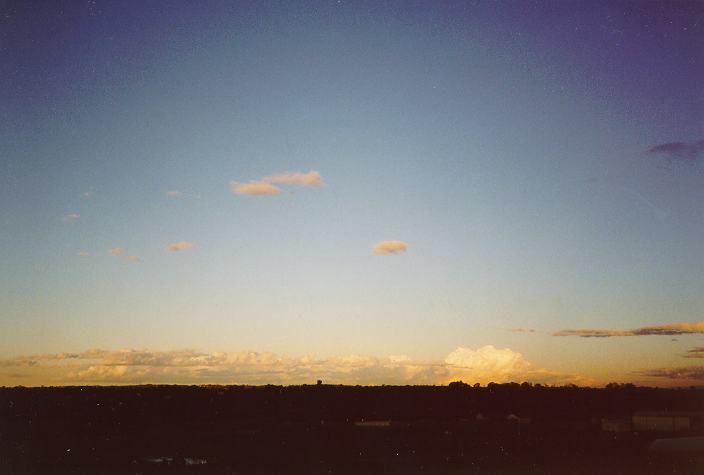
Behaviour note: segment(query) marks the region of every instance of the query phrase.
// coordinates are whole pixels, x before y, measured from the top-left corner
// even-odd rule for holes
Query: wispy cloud
[[[76,213],[72,213],[63,216],[63,221],[66,222],[74,222],[78,221],[81,217],[80,214]]]
[[[161,352],[142,350],[122,350],[118,351],[90,350],[84,352],[35,355],[0,360],[1,367],[22,367],[25,373],[34,373],[50,380],[37,383],[64,384],[180,383],[299,384],[322,379],[329,383],[352,384],[443,384],[460,379],[466,382],[479,382],[485,384],[489,382],[527,381],[551,384],[588,383],[584,378],[562,374],[536,367],[527,361],[521,354],[507,348],[501,349],[489,345],[476,349],[460,347],[449,354],[444,361],[416,361],[406,356],[381,357],[354,355],[319,359],[313,354],[300,357],[290,357],[264,352],[216,352],[210,353],[187,350]]]
[[[108,250],[108,254],[109,254],[115,257],[123,259],[130,262],[137,263],[142,262],[139,256],[135,255],[126,255],[126,249],[122,247],[116,247]]]
[[[534,329],[526,328],[512,328],[508,330],[514,333],[534,333],[535,331]]]
[[[90,253],[86,251],[79,251],[77,254],[78,256],[83,257],[89,257],[90,255]]]
[[[230,188],[233,193],[243,195],[252,195],[256,196],[265,195],[276,195],[282,192],[280,188],[270,183],[262,182],[256,182],[242,183],[231,181],[230,184]]]
[[[704,347],[695,347],[689,350],[688,350],[686,355],[684,356],[687,358],[704,358]]]
[[[274,195],[282,193],[282,189],[276,184],[295,185],[310,187],[318,187],[324,184],[322,180],[321,175],[318,171],[312,170],[306,173],[296,172],[288,172],[264,177],[258,180],[254,180],[244,183],[233,181],[230,182],[230,188],[233,193],[245,195]]]
[[[555,332],[552,336],[576,336],[586,338],[592,337],[597,338],[624,336],[672,335],[693,334],[697,334],[704,333],[704,321],[699,322],[683,323],[678,323],[654,326],[623,330],[597,329],[568,329]]]
[[[199,194],[186,192],[176,190],[166,191],[166,196],[170,198],[198,198],[202,197]]]
[[[287,184],[292,184],[311,187],[322,186],[323,184],[320,172],[312,170],[306,173],[296,172],[279,174],[265,177],[260,181],[268,183]]]
[[[186,241],[179,241],[181,242],[172,243],[167,245],[166,247],[167,251],[171,252],[175,252],[187,250],[191,249],[195,246],[190,242]]]
[[[639,374],[646,376],[658,378],[663,378],[673,380],[687,380],[704,381],[704,366],[689,366],[691,367],[664,368],[640,371]]]
[[[386,241],[381,241],[376,244],[373,249],[373,253],[377,255],[399,254],[400,253],[406,252],[409,246],[406,242],[397,240],[384,240]]]
[[[689,143],[685,142],[674,142],[655,145],[647,150],[647,153],[663,155],[674,160],[680,160],[695,161],[699,159],[704,152],[704,140],[701,140]]]

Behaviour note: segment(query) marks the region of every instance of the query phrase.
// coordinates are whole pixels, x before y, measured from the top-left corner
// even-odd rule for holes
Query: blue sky
[[[700,330],[682,335],[591,338],[550,336],[553,332],[572,328],[625,329],[701,321],[704,301],[704,172],[700,142],[704,134],[704,42],[702,5],[628,2],[273,2],[257,5],[234,2],[187,3],[131,2],[121,5],[97,2],[8,5],[0,35],[0,123],[0,354],[7,356],[83,351],[90,348],[270,352],[287,355],[404,355],[425,361],[441,360],[456,348],[507,347],[541,367],[598,378],[607,373],[627,380],[643,369],[692,365],[681,356],[703,342]],[[283,192],[269,197],[233,194],[230,181],[245,183],[276,174],[319,171],[324,186],[279,185]],[[371,248],[382,240],[404,240],[409,250],[395,255],[375,255]],[[692,153],[647,152],[657,145],[677,143]],[[170,253],[165,246],[184,240],[194,248]]]

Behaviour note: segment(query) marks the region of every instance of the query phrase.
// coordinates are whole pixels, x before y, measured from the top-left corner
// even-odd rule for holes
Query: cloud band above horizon
[[[704,333],[704,321],[699,322],[683,323],[678,323],[645,327],[623,330],[599,329],[567,329],[554,332],[552,336],[576,336],[584,338],[603,338],[612,337],[635,336],[666,335],[699,334]]]
[[[163,383],[190,384],[197,383],[258,384],[300,384],[321,379],[331,383],[347,384],[444,384],[458,380],[475,383],[526,381],[549,384],[590,383],[587,379],[578,376],[561,374],[534,366],[519,353],[507,348],[500,349],[487,345],[477,349],[460,347],[453,351],[442,361],[415,361],[405,356],[378,357],[359,355],[352,355],[320,359],[313,354],[300,357],[289,357],[266,352],[217,352],[207,353],[190,350],[168,351],[124,350],[114,351],[94,349],[78,353],[43,354],[0,360],[0,368],[14,368],[14,374],[23,374],[24,380],[38,378],[38,384],[120,384]]]

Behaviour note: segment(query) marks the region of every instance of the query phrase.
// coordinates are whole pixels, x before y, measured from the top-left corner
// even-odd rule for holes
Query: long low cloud
[[[165,352],[138,350],[109,351],[96,349],[78,353],[43,354],[0,360],[0,367],[14,368],[13,373],[23,375],[22,384],[117,384],[162,383],[197,384],[211,383],[230,384],[294,384],[309,383],[318,379],[337,384],[443,384],[458,380],[485,384],[489,382],[527,381],[546,384],[590,383],[590,381],[573,375],[566,375],[537,367],[529,362],[519,353],[507,348],[502,349],[487,345],[477,349],[460,347],[453,351],[442,361],[416,361],[404,356],[379,357],[358,355],[324,358],[308,355],[301,357],[290,357],[264,352],[200,352],[192,350],[169,351]]]
[[[319,186],[323,185],[321,174],[317,171],[312,170],[306,173],[295,172],[273,175],[262,178],[261,182],[283,184],[292,184],[311,187]]]
[[[668,368],[655,369],[642,371],[639,374],[650,377],[660,378],[683,381],[683,380],[700,381],[704,381],[704,366],[692,366],[688,367]]]
[[[231,181],[230,184],[230,188],[233,193],[243,195],[251,195],[255,196],[260,195],[274,195],[279,194],[283,191],[278,187],[270,183],[262,182],[254,182],[242,183]]]
[[[250,181],[245,183],[234,181],[230,181],[230,189],[234,194],[259,196],[266,195],[276,195],[281,194],[283,190],[277,185],[281,184],[290,185],[297,185],[307,187],[318,187],[324,185],[321,175],[318,171],[312,170],[306,173],[298,172],[289,172],[263,177],[262,179]]]
[[[586,338],[602,338],[611,337],[661,335],[704,334],[704,321],[699,322],[683,323],[678,323],[661,325],[622,330],[600,329],[568,329],[555,332],[552,336],[576,336]]]
[[[686,355],[685,356],[685,357],[690,358],[704,358],[704,347],[695,347],[689,350],[688,350]]]

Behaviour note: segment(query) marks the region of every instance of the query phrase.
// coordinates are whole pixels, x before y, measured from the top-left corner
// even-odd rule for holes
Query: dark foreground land
[[[475,388],[458,382],[449,386],[365,387],[323,385],[286,387],[276,386],[150,386],[110,387],[0,388],[0,473],[153,473],[157,472],[246,473],[546,473],[704,473],[704,459],[694,451],[666,455],[647,450],[654,439],[704,435],[700,422],[694,417],[689,428],[673,432],[651,431],[605,432],[602,428],[602,418],[628,422],[637,411],[692,413],[704,411],[704,391],[692,389],[669,390],[624,386],[601,389],[567,387],[559,388],[512,384]]]

